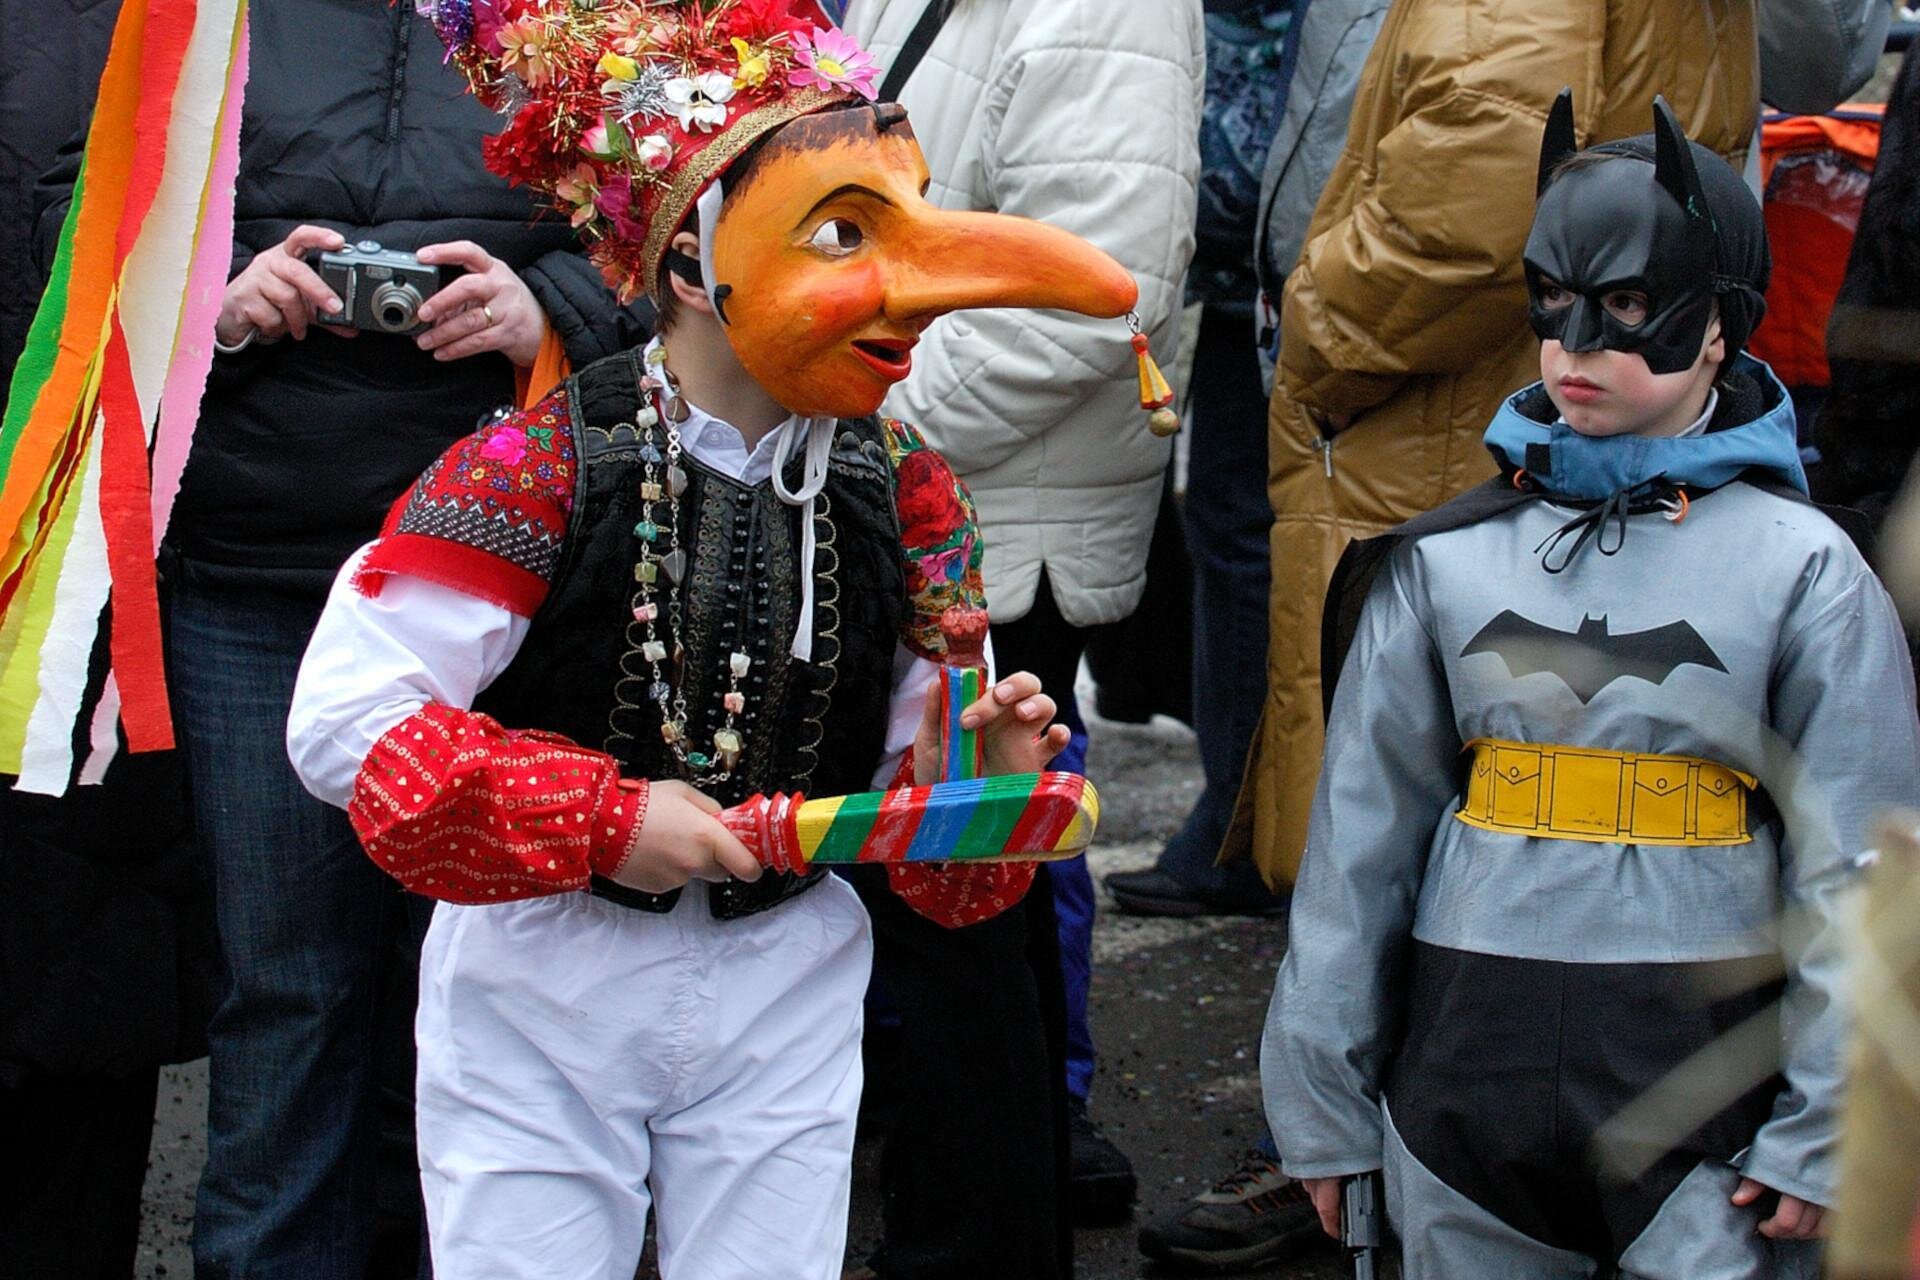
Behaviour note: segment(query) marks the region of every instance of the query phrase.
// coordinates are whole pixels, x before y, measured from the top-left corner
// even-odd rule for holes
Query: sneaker
[[[1177,1274],[1210,1274],[1254,1266],[1299,1255],[1317,1247],[1334,1248],[1336,1243],[1326,1236],[1303,1184],[1283,1174],[1276,1161],[1256,1149],[1248,1152],[1239,1167],[1209,1190],[1146,1226],[1139,1233],[1140,1252]]]
[[[1183,917],[1210,915],[1271,916],[1285,914],[1289,899],[1284,895],[1267,892],[1262,885],[1252,892],[1219,894],[1202,890],[1156,868],[1137,871],[1111,873],[1104,878],[1104,885],[1121,911],[1137,915]]]
[[[1069,1097],[1069,1197],[1072,1220],[1078,1225],[1101,1225],[1123,1220],[1130,1216],[1138,1185],[1130,1159],[1101,1132],[1088,1116],[1086,1101]]]

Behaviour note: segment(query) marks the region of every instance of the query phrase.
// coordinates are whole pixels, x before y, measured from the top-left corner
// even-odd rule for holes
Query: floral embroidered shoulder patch
[[[425,471],[404,500],[390,514],[381,539],[368,554],[354,582],[363,593],[374,597],[386,575],[400,574],[422,578],[496,603],[523,617],[531,616],[545,598],[565,537],[578,478],[578,465],[564,387],[536,404],[455,443]]]
[[[986,606],[982,569],[982,544],[971,496],[943,457],[910,425],[891,418],[882,421],[896,482],[896,508],[900,524],[902,551],[912,612],[903,641],[917,653],[937,661],[946,648],[938,623],[946,609],[954,605]]]

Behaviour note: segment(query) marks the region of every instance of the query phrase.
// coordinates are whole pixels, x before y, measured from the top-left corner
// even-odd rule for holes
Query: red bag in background
[[[1747,346],[1755,356],[1767,362],[1788,388],[1828,387],[1830,378],[1826,354],[1826,329],[1841,284],[1878,151],[1883,105],[1850,103],[1823,115],[1768,114],[1761,123],[1763,211],[1774,262],[1765,318]]]

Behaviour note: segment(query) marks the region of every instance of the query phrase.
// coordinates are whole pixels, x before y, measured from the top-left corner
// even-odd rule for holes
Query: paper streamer
[[[246,73],[246,0],[127,0],[120,10],[55,267],[0,415],[0,772],[19,772],[21,788],[58,794],[71,780],[76,729],[86,727],[82,781],[98,782],[118,747],[120,726],[134,751],[172,746],[171,712],[166,694],[154,556],[177,494],[212,357],[212,333],[230,261],[239,130]],[[103,611],[111,620],[111,670],[91,704],[86,694]]]
[[[54,575],[52,609],[38,647],[42,661],[38,697],[30,717],[18,771],[17,790],[56,796],[65,790],[72,770],[72,734],[84,697],[87,669],[110,586],[107,543],[101,517],[102,433],[95,431],[75,503],[70,504],[74,517],[60,573]]]
[[[175,355],[162,392],[153,449],[151,495],[155,541],[164,540],[187,460],[205,386],[212,364],[214,330],[231,266],[241,115],[248,70],[248,18],[244,3],[238,9],[229,56],[228,80],[218,127],[218,146],[202,196],[199,226],[183,300]]]

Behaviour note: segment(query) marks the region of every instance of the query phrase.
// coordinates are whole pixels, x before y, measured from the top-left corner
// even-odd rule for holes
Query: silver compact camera
[[[344,304],[338,313],[317,315],[318,322],[373,332],[412,335],[429,327],[417,320],[418,307],[462,272],[457,268],[422,264],[413,252],[384,248],[378,241],[364,240],[337,250],[311,253],[306,261]]]

